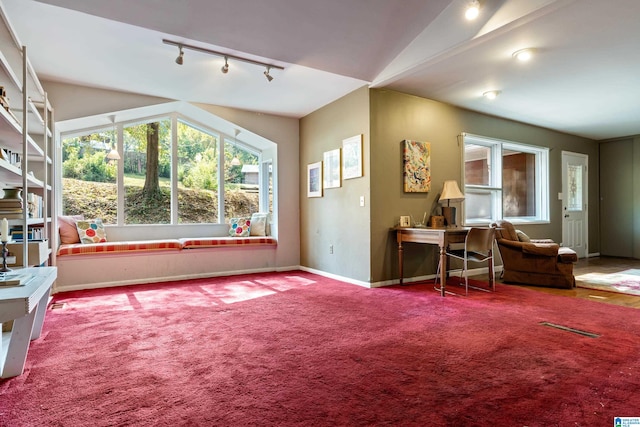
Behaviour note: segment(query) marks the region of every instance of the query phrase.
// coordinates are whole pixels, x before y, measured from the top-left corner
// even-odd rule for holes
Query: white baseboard
[[[194,274],[189,274],[161,277],[156,277],[144,279],[132,280],[124,280],[104,282],[79,284],[56,287],[53,293],[82,290],[115,287],[120,286],[137,285],[153,283],[158,283],[217,277],[226,276],[232,276],[245,274],[264,273],[278,271],[288,271],[301,269],[299,266],[289,266],[291,267],[266,268],[213,272]]]

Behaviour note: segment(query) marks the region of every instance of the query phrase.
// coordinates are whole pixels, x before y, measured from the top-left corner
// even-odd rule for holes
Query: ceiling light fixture
[[[179,54],[175,61],[177,64],[182,65],[183,65],[183,59],[184,53],[182,45],[178,45],[179,49]]]
[[[269,81],[273,80],[273,76],[268,73],[272,69],[284,70],[284,67],[271,64],[260,61],[250,59],[224,53],[200,47],[176,42],[168,39],[163,39],[162,42],[169,45],[176,46],[180,49],[180,53],[175,62],[182,65],[183,49],[187,49],[207,54],[221,57],[225,59],[225,66],[222,67],[222,72],[225,73],[228,71],[228,60],[230,59],[244,62],[255,65],[266,67],[265,75]]]
[[[514,58],[522,62],[524,62],[528,61],[532,58],[534,51],[533,49],[529,48],[525,48],[514,52],[512,55]]]
[[[223,58],[225,59],[225,63],[223,67],[221,69],[222,73],[224,74],[228,73],[229,69],[228,61],[228,57],[226,56]]]
[[[480,7],[479,1],[477,0],[472,0],[468,5],[466,10],[465,12],[465,16],[467,20],[472,20],[476,19],[479,15]]]
[[[265,72],[264,70],[264,74],[268,81],[270,82],[274,79],[273,78],[270,74],[270,71],[271,67],[269,66],[267,66]]]
[[[502,92],[498,90],[491,90],[493,91],[488,91],[483,93],[483,95],[486,99],[493,100]]]

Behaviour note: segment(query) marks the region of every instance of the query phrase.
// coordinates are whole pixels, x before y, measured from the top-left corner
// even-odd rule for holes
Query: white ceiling
[[[463,13],[468,0],[142,0],[1,0],[41,79],[144,94],[182,101],[206,103],[300,118],[363,85],[396,90],[490,114],[594,139],[603,139],[640,134],[640,24],[640,0],[481,0],[481,16],[474,22],[465,21]],[[231,60],[229,74],[221,74],[222,58],[186,50],[182,67],[174,62],[179,49],[162,43],[164,38],[280,66],[285,70],[271,70],[275,80],[267,83],[261,67]],[[530,63],[517,63],[511,56],[514,51],[525,47],[536,48],[536,55]],[[500,96],[492,102],[482,98],[483,91],[501,90]]]

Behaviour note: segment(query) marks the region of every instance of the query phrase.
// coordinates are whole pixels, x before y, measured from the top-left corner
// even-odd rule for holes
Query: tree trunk
[[[146,199],[158,200],[161,198],[161,194],[159,184],[159,175],[158,171],[159,163],[159,123],[157,122],[147,124],[147,148],[146,152],[147,160],[145,180],[143,190],[143,194]]]

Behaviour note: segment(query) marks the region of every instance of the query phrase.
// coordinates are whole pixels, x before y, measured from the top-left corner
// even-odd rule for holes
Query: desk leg
[[[398,244],[399,270],[399,281],[400,285],[403,285],[403,250],[402,241],[399,241]]]
[[[37,309],[33,309],[29,314],[14,320],[11,334],[7,349],[6,358],[2,367],[1,378],[8,378],[18,376],[23,373],[32,332]]]
[[[446,245],[440,246],[440,272],[441,292],[441,296],[444,297],[445,295],[445,291],[447,276],[447,266],[446,261],[447,263],[446,250]]]

